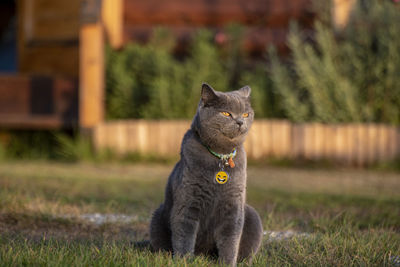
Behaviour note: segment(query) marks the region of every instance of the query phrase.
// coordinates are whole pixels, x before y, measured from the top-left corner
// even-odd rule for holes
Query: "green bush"
[[[378,122],[394,124],[399,124],[400,118],[400,10],[388,1],[359,1],[358,2],[349,24],[343,32],[335,33],[332,28],[320,21],[316,21],[314,43],[308,42],[302,32],[293,26],[287,42],[292,52],[290,66],[284,66],[272,49],[269,54],[271,58],[271,76],[274,86],[274,92],[280,97],[285,116],[294,121],[317,121],[330,123],[343,122]]]
[[[55,159],[56,157],[55,147],[57,146],[57,142],[54,138],[54,133],[50,131],[21,130],[20,130],[16,130],[12,131],[3,131],[1,132],[4,137],[0,142],[0,160],[15,159],[29,159],[48,160]]]
[[[246,56],[241,49],[241,27],[233,25],[227,28],[229,38],[227,44],[222,48],[214,44],[213,35],[210,31],[202,29],[197,32],[186,56],[182,59],[175,57],[173,53],[175,41],[167,31],[162,29],[156,30],[150,43],[146,45],[142,45],[135,43],[128,44],[122,51],[114,51],[107,48],[107,59],[106,82],[107,92],[106,103],[108,119],[138,118],[161,119],[192,118],[195,112],[200,96],[200,90],[202,82],[207,82],[216,89],[221,91],[237,89],[247,84],[251,85],[253,89],[253,99],[257,115],[262,116],[272,115],[271,108],[264,105],[264,100],[270,101],[267,91],[272,89],[267,74],[265,64],[256,68],[251,68]],[[258,80],[254,81],[255,75],[259,76]]]

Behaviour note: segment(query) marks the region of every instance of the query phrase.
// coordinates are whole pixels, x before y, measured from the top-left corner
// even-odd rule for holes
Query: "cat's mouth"
[[[226,137],[227,137],[232,140],[238,138],[238,137],[242,137],[247,131],[246,129],[242,127],[239,127],[233,130],[225,131],[222,128],[221,133]]]

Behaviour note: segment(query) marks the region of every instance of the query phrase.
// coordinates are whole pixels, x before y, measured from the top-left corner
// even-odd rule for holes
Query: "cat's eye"
[[[244,118],[247,118],[249,115],[249,113],[245,113],[241,116]]]
[[[227,117],[231,115],[230,113],[226,112],[221,112],[221,114]]]

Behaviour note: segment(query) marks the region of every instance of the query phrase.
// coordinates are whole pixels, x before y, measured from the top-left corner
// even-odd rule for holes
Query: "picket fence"
[[[298,124],[283,120],[255,120],[245,143],[245,147],[249,158],[261,160],[265,158],[320,160],[328,160],[347,165],[365,166],[380,162],[387,162],[400,157],[400,128],[381,124],[334,124],[306,123]],[[138,120],[123,120],[119,121],[111,121],[102,123],[94,128],[94,143],[97,149],[109,148],[121,154],[133,152],[163,156],[177,156],[180,150],[180,146],[183,135],[190,127],[190,121],[182,120],[171,121],[167,120],[158,121]]]

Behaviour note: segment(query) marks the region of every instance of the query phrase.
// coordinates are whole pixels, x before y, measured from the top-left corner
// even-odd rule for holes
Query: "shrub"
[[[213,39],[214,35],[208,30],[202,29],[196,33],[186,56],[182,59],[174,57],[173,52],[175,41],[166,30],[158,29],[154,32],[153,37],[149,44],[145,45],[134,43],[129,44],[121,51],[114,51],[107,48],[107,64],[106,79],[107,95],[106,99],[107,115],[109,119],[133,118],[164,119],[191,118],[195,112],[200,96],[200,90],[202,82],[207,82],[218,90],[232,90],[237,89],[247,84],[251,85],[253,89],[253,97],[256,114],[260,116],[274,115],[271,109],[264,104],[264,100],[271,103],[267,90],[270,85],[265,64],[256,68],[249,68],[246,55],[241,49],[241,27],[233,25],[227,28],[229,38],[228,43],[222,48],[217,46]]]
[[[6,137],[0,140],[0,160],[15,159],[31,159],[48,160],[56,158],[55,147],[57,146],[57,142],[54,138],[54,133],[50,131],[21,130],[20,130],[16,130],[12,131],[2,131],[3,136]]]
[[[391,3],[384,1],[369,1],[359,1],[348,27],[336,37],[332,28],[320,21],[316,21],[314,43],[306,41],[305,35],[293,26],[287,42],[292,52],[290,66],[284,66],[278,58],[272,49],[269,54],[271,58],[271,76],[274,86],[274,91],[282,100],[282,106],[285,116],[294,121],[316,121],[332,123],[341,122],[380,122],[394,124],[398,124],[400,119],[400,11]]]

